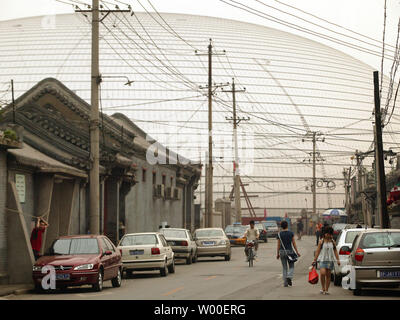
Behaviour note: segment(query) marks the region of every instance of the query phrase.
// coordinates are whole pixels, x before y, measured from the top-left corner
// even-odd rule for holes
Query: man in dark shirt
[[[40,257],[40,250],[41,250],[43,234],[48,226],[49,226],[47,222],[46,222],[40,218],[37,218],[35,227],[32,231],[30,240],[33,252],[36,260]]]

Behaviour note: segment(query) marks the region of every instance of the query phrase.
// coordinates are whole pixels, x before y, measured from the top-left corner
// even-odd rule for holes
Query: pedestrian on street
[[[322,223],[318,222],[316,225],[316,233],[315,231],[316,239],[316,245],[318,246],[321,234],[322,228]]]
[[[279,232],[279,236],[277,238],[277,259],[280,259],[282,264],[283,270],[283,278],[285,287],[292,286],[293,281],[294,269],[294,262],[289,262],[287,255],[293,253],[293,248],[294,248],[299,258],[300,254],[298,251],[294,237],[294,233],[288,230],[288,221],[281,221],[281,227],[282,231]]]
[[[42,219],[38,217],[36,220],[36,223],[34,228],[32,231],[30,239],[31,244],[32,248],[35,258],[35,260],[39,259],[40,255],[40,252],[42,244],[42,236],[46,229],[49,225],[47,222]]]
[[[248,241],[254,241],[255,243],[255,257],[257,257],[258,246],[259,232],[257,228],[255,228],[255,223],[252,219],[249,224],[250,226],[246,231],[244,235],[244,238],[246,238],[245,253],[246,257],[246,261],[248,261],[249,248],[247,242]]]
[[[298,240],[301,240],[301,238],[303,230],[303,224],[301,220],[302,219],[299,219],[297,225]]]
[[[334,270],[334,263],[335,261],[340,265],[339,255],[338,254],[335,241],[333,239],[333,232],[334,232],[332,227],[327,227],[324,234],[323,239],[320,240],[318,247],[315,254],[314,260],[312,264],[314,267],[318,263],[318,269],[320,270],[322,290],[321,289],[319,293],[327,295],[329,294],[328,290],[330,285],[331,275],[332,270]]]

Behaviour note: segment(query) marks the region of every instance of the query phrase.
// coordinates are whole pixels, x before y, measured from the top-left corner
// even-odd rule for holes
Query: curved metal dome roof
[[[351,164],[350,158],[356,149],[365,151],[371,147],[372,136],[373,84],[371,67],[337,50],[305,38],[267,27],[231,20],[192,15],[176,14],[112,13],[104,19],[100,28],[100,71],[104,77],[101,86],[101,107],[106,114],[123,113],[151,136],[186,157],[195,160],[203,159],[208,148],[207,119],[207,91],[199,87],[207,85],[207,47],[211,37],[215,53],[226,53],[213,56],[213,82],[220,83],[235,81],[237,88],[247,90],[236,95],[238,116],[251,118],[239,124],[239,143],[243,183],[250,184],[246,187],[249,194],[259,197],[250,199],[260,215],[266,207],[269,215],[282,215],[286,212],[298,212],[301,208],[312,207],[311,187],[312,165],[309,161],[313,143],[305,135],[313,130],[322,133],[316,147],[321,156],[317,168],[318,187],[317,206],[320,212],[328,207],[344,207],[343,169]],[[21,94],[46,77],[55,77],[90,103],[90,67],[91,37],[90,16],[86,17],[81,14],[66,14],[47,17],[34,17],[0,22],[0,87],[2,99],[11,99],[7,90],[10,79],[14,79],[16,96]],[[225,119],[232,116],[232,95],[219,89],[215,90],[213,107],[214,149],[215,162],[214,175],[214,199],[231,192],[233,163],[232,123]],[[396,138],[400,119],[395,116],[385,132],[384,141],[390,146],[397,147]],[[204,193],[204,182],[200,189]],[[134,81],[129,87],[127,81]]]

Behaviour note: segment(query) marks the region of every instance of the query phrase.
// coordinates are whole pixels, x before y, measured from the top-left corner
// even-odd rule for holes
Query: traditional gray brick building
[[[87,233],[89,225],[89,187],[88,174],[90,167],[89,119],[90,105],[80,98],[56,79],[48,78],[40,82],[16,100],[16,124],[23,128],[23,142],[20,148],[11,149],[1,148],[0,153],[0,273],[4,282],[16,283],[29,281],[33,259],[29,241],[30,235],[33,225],[33,217],[42,216],[51,224],[46,232],[42,250],[46,250],[58,235]],[[122,114],[108,116],[102,113],[100,127],[100,225],[101,231],[116,243],[119,238],[119,223],[123,222],[127,232],[156,231],[163,221],[172,226],[194,229],[200,217],[195,217],[194,202],[194,191],[197,187],[201,172],[201,166],[197,164],[186,164],[169,161],[174,154],[145,136],[147,134]],[[167,160],[166,164],[150,164],[147,160],[149,146],[156,146],[156,156],[164,155]],[[12,122],[12,109],[9,105],[3,112],[2,121],[3,125]]]

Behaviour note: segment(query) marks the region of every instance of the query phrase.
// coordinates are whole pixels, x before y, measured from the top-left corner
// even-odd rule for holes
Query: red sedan
[[[33,279],[36,291],[40,291],[50,286],[52,277],[50,273],[54,270],[53,278],[57,288],[64,288],[71,286],[91,285],[95,291],[102,291],[104,281],[111,280],[113,287],[120,287],[122,279],[122,262],[120,253],[113,244],[106,236],[98,235],[80,235],[78,236],[67,236],[61,237],[54,241],[48,252],[43,256],[38,259],[33,267]],[[45,276],[47,285],[43,286],[41,281]]]

